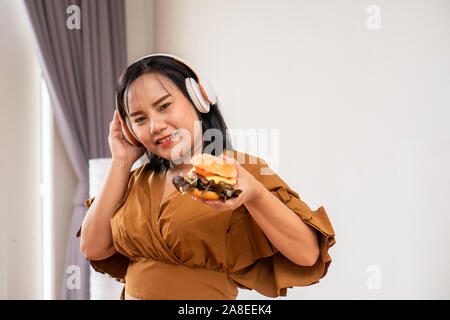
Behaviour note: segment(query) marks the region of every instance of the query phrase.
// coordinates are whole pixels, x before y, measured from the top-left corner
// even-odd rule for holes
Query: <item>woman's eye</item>
[[[171,103],[167,103],[163,105],[160,107],[160,110],[163,110],[168,108],[170,104]]]
[[[135,121],[135,123],[137,123],[142,122],[139,120],[144,119],[146,118],[143,117],[139,117],[141,118],[137,118]]]

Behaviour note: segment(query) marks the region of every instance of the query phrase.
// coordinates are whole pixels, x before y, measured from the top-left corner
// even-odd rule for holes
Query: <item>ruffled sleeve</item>
[[[129,258],[122,254],[116,251],[116,253],[109,257],[105,259],[101,260],[89,260],[91,265],[95,271],[106,274],[120,282],[125,282],[125,277],[130,260]],[[140,168],[130,171],[128,179],[128,183],[123,196],[121,200],[116,204],[114,211],[115,212],[122,206],[129,194],[131,187],[133,183],[134,173]],[[90,207],[95,199],[95,196],[89,198],[85,201],[85,205],[88,209]],[[76,235],[77,238],[81,236],[81,231],[82,227],[81,226]]]
[[[265,187],[303,220],[308,225],[317,232],[319,240],[320,255],[314,266],[301,266],[292,262],[280,253],[278,249],[274,247],[246,208],[242,206],[233,212],[227,234],[227,255],[229,270],[229,277],[235,282],[238,287],[245,289],[253,289],[266,296],[270,297],[287,296],[287,289],[296,286],[306,286],[316,283],[327,274],[328,269],[332,260],[328,252],[329,248],[335,244],[335,234],[330,221],[324,208],[320,207],[313,212],[300,198],[298,194],[293,190],[276,174],[262,176],[259,170],[251,172]]]

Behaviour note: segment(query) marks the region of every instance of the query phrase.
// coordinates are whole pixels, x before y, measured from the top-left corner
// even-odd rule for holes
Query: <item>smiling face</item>
[[[154,73],[145,73],[136,79],[129,87],[126,94],[128,106],[128,113],[130,117],[131,128],[138,139],[150,152],[168,160],[180,160],[195,154],[199,151],[194,149],[194,147],[203,149],[201,124],[199,129],[194,130],[195,121],[199,121],[199,118],[191,102],[183,94],[175,84],[168,78],[162,75]],[[159,144],[157,140],[174,133],[178,133],[170,144]]]

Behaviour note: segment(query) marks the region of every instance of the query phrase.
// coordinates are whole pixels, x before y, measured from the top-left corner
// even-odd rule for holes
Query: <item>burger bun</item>
[[[197,154],[191,158],[191,164],[195,167],[205,170],[214,174],[220,176],[228,178],[237,178],[237,171],[235,167],[231,164],[224,161],[220,158],[209,154]]]
[[[206,191],[203,195],[201,190],[195,188],[193,189],[186,192],[186,193],[190,195],[201,199],[208,200],[219,200],[219,196],[216,192],[210,191]]]

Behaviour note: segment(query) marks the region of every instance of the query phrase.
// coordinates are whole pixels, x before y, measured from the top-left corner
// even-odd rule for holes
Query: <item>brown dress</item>
[[[272,193],[299,216],[304,222],[316,230],[320,236],[320,257],[313,266],[300,266],[287,259],[274,247],[254,220],[244,205],[234,210],[218,212],[187,195],[183,195],[175,190],[161,203],[165,173],[157,173],[150,169],[147,163],[130,172],[128,184],[123,197],[116,206],[111,221],[113,243],[117,252],[108,259],[89,261],[96,271],[107,274],[125,284],[120,298],[124,299],[124,292],[138,299],[178,300],[183,299],[237,299],[238,288],[254,290],[267,297],[287,296],[287,289],[296,286],[305,286],[316,283],[326,274],[331,261],[328,250],[335,242],[335,234],[326,212],[322,206],[313,212],[286,183],[275,173],[269,175],[260,169],[270,169],[262,159],[252,156],[252,163],[248,154],[234,151],[234,158]],[[86,200],[85,204],[88,208],[94,200],[95,196]],[[77,237],[81,234],[81,227]]]

